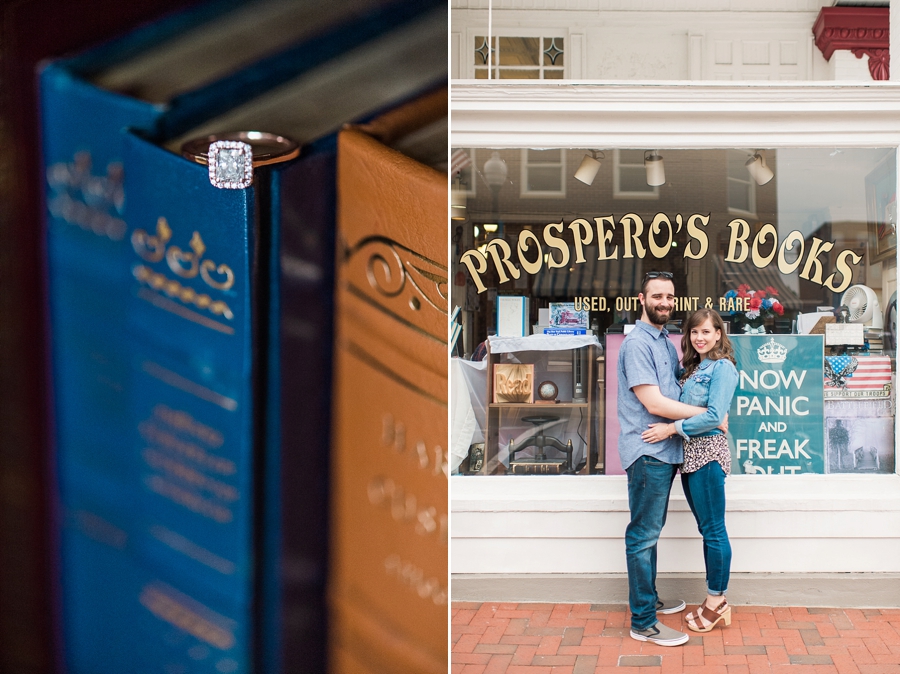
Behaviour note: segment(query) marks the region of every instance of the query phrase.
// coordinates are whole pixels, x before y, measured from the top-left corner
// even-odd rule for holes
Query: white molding
[[[650,147],[667,148],[770,147],[806,147],[826,144],[838,147],[881,147],[900,145],[900,84],[892,82],[843,83],[799,82],[751,82],[739,84],[707,82],[633,83],[569,81],[540,83],[509,82],[485,84],[473,80],[454,83],[452,93],[451,145],[459,147]]]
[[[731,574],[728,591],[728,600],[731,605],[881,608],[900,607],[900,574],[894,573],[735,573]],[[628,604],[627,574],[556,574],[518,574],[509,576],[490,574],[453,574],[451,581],[453,601]],[[701,597],[705,590],[704,573],[678,574],[661,572],[656,579],[661,596]]]
[[[696,34],[692,33],[688,35],[688,78],[693,81],[698,81],[703,79],[704,34],[700,33]]]
[[[555,573],[624,573],[624,533],[629,517],[625,476],[541,476],[457,477],[451,478],[451,567],[454,573],[492,574]],[[900,573],[900,475],[863,475],[730,476],[726,482],[727,522],[734,552],[733,571],[751,573],[847,572]],[[700,536],[677,480],[670,501],[668,521],[660,539],[659,572],[689,573],[703,571]]]
[[[567,39],[566,74],[567,79],[583,79],[586,68],[586,41],[585,34],[580,32],[569,32]]]
[[[463,59],[465,51],[463,47],[463,35],[458,31],[449,33],[449,39],[450,45],[449,52],[450,66],[449,70],[451,79],[458,79],[465,70],[465,63]]]
[[[455,476],[451,479],[453,512],[562,512],[615,511],[628,512],[626,479],[624,475],[612,476]],[[850,511],[879,511],[900,512],[900,475],[800,474],[789,476],[769,476],[733,475],[727,478],[728,511],[779,511],[788,507],[799,510]],[[688,510],[681,495],[678,510]],[[680,491],[676,490],[672,494],[677,497]],[[883,532],[894,535],[898,532]]]
[[[815,44],[814,35],[808,35],[806,42],[806,57],[807,62],[806,73],[806,79],[811,81],[814,77],[814,58],[817,51]]]

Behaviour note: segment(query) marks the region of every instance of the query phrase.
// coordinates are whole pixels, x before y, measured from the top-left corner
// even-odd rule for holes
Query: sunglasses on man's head
[[[662,278],[668,280],[673,280],[674,276],[671,272],[663,271],[661,272],[654,271],[645,273],[645,279],[649,279]]]

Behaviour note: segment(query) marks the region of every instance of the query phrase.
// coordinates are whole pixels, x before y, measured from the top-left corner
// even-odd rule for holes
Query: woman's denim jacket
[[[711,360],[707,358],[701,362],[683,386],[680,401],[687,404],[707,408],[706,412],[684,420],[675,420],[676,431],[684,438],[722,434],[718,427],[724,420],[729,411],[738,380],[738,373],[733,363],[727,359]]]

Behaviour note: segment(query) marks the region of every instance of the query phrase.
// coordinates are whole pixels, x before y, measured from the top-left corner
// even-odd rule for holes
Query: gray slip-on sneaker
[[[682,611],[686,608],[686,604],[684,601],[676,599],[667,599],[665,600],[658,600],[656,607],[656,612],[660,614],[665,614],[665,615],[678,613]]]
[[[689,639],[689,635],[668,627],[661,622],[657,622],[656,624],[645,630],[639,630],[631,629],[630,634],[631,638],[640,641],[647,641],[662,646],[677,646],[686,643]]]

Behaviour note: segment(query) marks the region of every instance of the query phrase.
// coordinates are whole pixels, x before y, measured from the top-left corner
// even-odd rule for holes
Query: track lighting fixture
[[[663,158],[657,150],[647,150],[644,155],[644,163],[646,174],[647,184],[654,187],[663,185],[666,182]]]
[[[601,166],[600,159],[604,159],[605,157],[602,151],[595,150],[591,150],[584,157],[579,167],[574,175],[575,178],[586,185],[590,186],[595,178]]]
[[[758,185],[764,185],[771,181],[774,176],[773,171],[766,165],[765,150],[758,150],[746,161],[745,166],[750,174]]]

